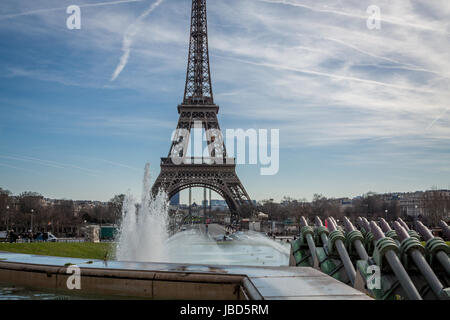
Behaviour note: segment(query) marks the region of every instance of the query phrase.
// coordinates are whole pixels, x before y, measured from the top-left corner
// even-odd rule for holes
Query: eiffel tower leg
[[[192,188],[189,188],[189,214],[192,218],[192,208],[191,210],[192,206]]]

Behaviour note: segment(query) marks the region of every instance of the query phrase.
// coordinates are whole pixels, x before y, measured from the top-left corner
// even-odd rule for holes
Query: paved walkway
[[[202,234],[205,234],[211,237],[215,237],[222,236],[226,234],[226,231],[224,227],[218,224],[209,224],[207,228],[205,224],[201,224],[197,226],[200,230]]]

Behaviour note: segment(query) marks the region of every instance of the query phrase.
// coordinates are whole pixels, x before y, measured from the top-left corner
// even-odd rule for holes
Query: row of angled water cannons
[[[409,299],[413,300],[430,299],[450,300],[450,248],[442,238],[434,236],[430,230],[419,221],[416,222],[415,230],[409,228],[407,224],[400,218],[393,222],[391,227],[384,219],[380,219],[379,223],[358,217],[356,221],[357,229],[348,218],[344,217],[344,228],[338,225],[335,219],[331,217],[327,218],[325,227],[320,218],[316,217],[313,224],[309,225],[305,218],[301,217],[300,222],[301,230],[298,239],[292,242],[292,252],[290,265],[303,266],[311,266],[325,273],[366,293],[376,299]],[[442,231],[446,238],[450,241],[450,228],[445,222],[441,221]]]

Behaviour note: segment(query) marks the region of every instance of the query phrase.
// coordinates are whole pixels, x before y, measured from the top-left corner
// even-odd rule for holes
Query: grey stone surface
[[[49,266],[63,266],[68,263],[76,264],[83,268],[101,268],[125,270],[141,270],[199,273],[217,275],[222,274],[247,276],[256,288],[265,299],[372,299],[363,293],[319,271],[309,267],[262,267],[211,265],[177,264],[168,263],[134,262],[110,261],[92,260],[92,263],[86,263],[91,260],[72,258],[56,257],[0,252],[0,261],[5,262],[12,262],[34,264],[39,264]]]
[[[312,297],[340,297],[345,296],[356,299],[367,297],[364,294],[343,283],[324,274],[323,276],[319,277],[275,277],[257,278],[249,277],[252,282],[261,294],[263,296],[269,299],[272,297],[301,297],[305,298]]]

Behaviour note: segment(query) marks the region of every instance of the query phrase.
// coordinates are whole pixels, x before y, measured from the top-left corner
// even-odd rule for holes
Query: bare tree
[[[329,204],[328,199],[320,194],[314,194],[312,204],[312,215],[320,217],[322,219],[326,219],[329,215],[330,214],[329,209]]]
[[[443,190],[438,190],[434,187],[433,189],[425,192],[422,199],[423,206],[426,219],[429,224],[434,227],[438,225],[440,219],[445,219],[448,215],[449,210],[450,212],[450,192]]]
[[[110,218],[112,224],[118,223],[120,221],[122,214],[122,209],[125,196],[124,194],[119,194],[121,195],[116,195],[108,202]]]
[[[0,188],[0,229],[2,228],[1,226],[4,226],[5,230],[9,222],[9,215],[10,211],[9,210],[13,208],[9,208],[9,197],[12,193],[8,190],[7,190]]]

